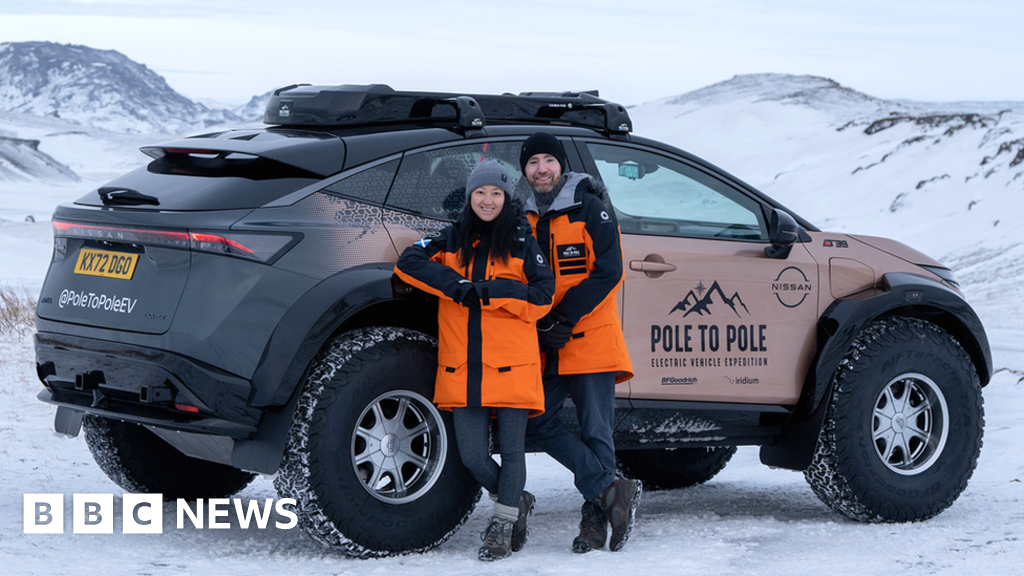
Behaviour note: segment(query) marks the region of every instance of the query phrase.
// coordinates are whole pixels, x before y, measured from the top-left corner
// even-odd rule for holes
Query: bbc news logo
[[[179,498],[176,503],[176,528],[180,530],[189,525],[196,529],[227,529],[232,527],[232,511],[239,527],[249,529],[251,525],[261,530],[270,527],[289,530],[297,526],[298,518],[293,509],[297,502],[289,497],[279,500],[265,499],[262,505],[256,499],[245,502],[241,499],[214,498],[209,500],[198,499],[193,503]],[[113,534],[116,516],[113,494],[73,494],[71,517],[73,534]],[[125,534],[160,534],[164,531],[162,494],[123,494],[120,515],[121,532]],[[65,532],[65,494],[24,494],[23,519],[23,533],[28,534],[61,534]]]

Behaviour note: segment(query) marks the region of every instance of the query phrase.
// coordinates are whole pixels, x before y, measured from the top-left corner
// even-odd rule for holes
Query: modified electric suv
[[[143,148],[153,161],[54,211],[54,254],[38,303],[36,354],[42,401],[57,405],[56,431],[84,437],[102,470],[125,490],[187,499],[221,497],[238,492],[258,473],[274,474],[279,496],[294,498],[300,523],[315,540],[351,556],[369,557],[427,550],[445,541],[471,514],[481,490],[458,460],[449,414],[431,404],[436,361],[437,302],[392,278],[393,264],[405,247],[451,222],[462,211],[466,176],[484,158],[502,162],[523,189],[518,157],[523,140],[542,129],[563,142],[571,171],[588,173],[605,184],[621,229],[625,273],[618,306],[636,377],[617,387],[616,442],[620,471],[654,489],[680,488],[710,480],[742,445],[759,446],[763,464],[803,471],[813,491],[836,512],[863,521],[901,522],[927,519],[948,508],[965,488],[981,450],[983,423],[982,388],[993,372],[985,331],[946,266],[904,245],[881,238],[824,232],[735,177],[682,150],[634,135],[627,110],[590,92],[487,95],[400,92],[383,85],[295,86],[275,90],[266,108],[263,128],[222,130]]]

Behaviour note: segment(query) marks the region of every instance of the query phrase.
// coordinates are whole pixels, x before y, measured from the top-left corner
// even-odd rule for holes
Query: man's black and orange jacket
[[[439,361],[434,400],[440,408],[492,406],[530,409],[532,416],[544,412],[544,398],[536,321],[549,311],[555,286],[553,275],[530,230],[524,225],[518,228],[514,251],[507,263],[495,258],[488,259],[486,250],[476,250],[468,267],[461,266],[453,230],[451,225],[434,236],[419,241],[404,251],[396,264],[395,272],[401,280],[419,289],[439,297]],[[460,304],[472,285],[480,298],[480,308]]]
[[[529,220],[542,250],[548,257],[556,279],[553,311],[573,326],[573,336],[563,348],[546,354],[546,373],[563,375],[614,372],[616,384],[633,378],[632,365],[624,339],[618,310],[617,293],[622,282],[623,262],[618,225],[612,209],[601,201],[598,185],[587,174],[570,173],[563,176],[562,185],[553,202],[543,215],[539,216],[535,198],[531,195],[525,206]]]

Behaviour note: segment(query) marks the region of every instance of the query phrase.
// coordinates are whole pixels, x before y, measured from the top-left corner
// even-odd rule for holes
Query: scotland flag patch
[[[425,238],[415,242],[414,244],[422,248],[426,248],[429,243],[431,242],[431,238]]]

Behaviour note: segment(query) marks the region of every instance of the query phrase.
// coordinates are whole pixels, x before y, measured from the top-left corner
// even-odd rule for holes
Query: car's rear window
[[[153,197],[158,203],[132,206],[133,209],[187,211],[253,209],[320,180],[309,173],[272,162],[251,164],[248,170],[236,165],[219,169],[209,166],[176,164],[161,158],[105,184],[102,190],[122,189]],[[104,206],[100,195],[94,191],[76,200],[79,205]],[[282,169],[274,171],[274,164]]]

